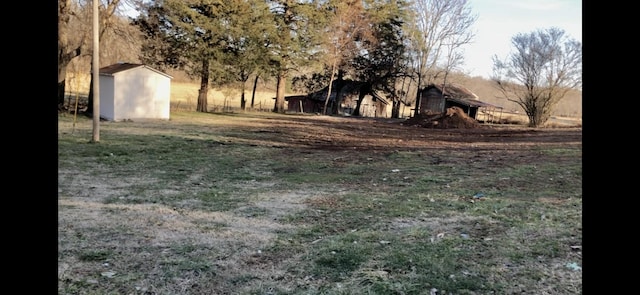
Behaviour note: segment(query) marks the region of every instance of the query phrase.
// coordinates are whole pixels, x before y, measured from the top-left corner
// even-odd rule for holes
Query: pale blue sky
[[[465,46],[465,64],[461,67],[473,76],[481,76],[488,78],[492,72],[492,55],[498,55],[502,60],[512,49],[511,38],[519,33],[529,33],[537,30],[552,27],[557,27],[564,30],[567,35],[582,42],[582,1],[574,0],[469,0],[473,15],[474,13],[479,17],[471,30],[476,34],[473,43]]]

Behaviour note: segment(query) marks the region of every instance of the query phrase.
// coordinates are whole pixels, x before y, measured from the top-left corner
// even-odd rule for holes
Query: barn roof
[[[441,84],[437,85],[433,84],[429,84],[424,90],[425,91],[435,88],[447,98],[472,99],[478,100],[478,96],[466,88],[460,85],[451,83],[447,84]]]
[[[284,99],[288,101],[288,100],[295,99],[301,100],[309,97],[307,96],[309,95],[292,95],[288,96],[285,96]],[[275,98],[276,97],[272,98],[275,99]]]
[[[485,107],[502,108],[479,100],[479,97],[468,89],[463,86],[454,83],[450,83],[445,85],[441,84],[440,85],[430,84],[426,87],[425,87],[423,91],[428,91],[431,89],[437,89],[441,93],[442,93],[446,100],[458,103],[464,105],[472,107]]]
[[[100,75],[112,76],[117,73],[137,68],[143,67],[160,74],[169,77],[171,80],[173,77],[165,73],[153,68],[143,64],[129,63],[117,63],[111,65],[100,68]]]

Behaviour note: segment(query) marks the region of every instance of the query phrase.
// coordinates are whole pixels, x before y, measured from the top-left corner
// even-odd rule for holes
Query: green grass
[[[59,183],[59,268],[59,294],[280,294],[427,294],[433,289],[442,294],[582,294],[581,273],[564,267],[568,263],[582,264],[581,251],[575,249],[582,245],[582,151],[580,146],[542,145],[524,149],[505,146],[483,150],[468,147],[468,151],[433,148],[426,142],[424,148],[402,149],[390,147],[388,151],[340,151],[291,145],[284,129],[278,132],[255,132],[268,129],[270,120],[289,120],[283,115],[175,113],[167,122],[105,122],[101,127],[101,142],[91,144],[91,120],[81,117],[74,128],[72,117],[60,116],[58,143]],[[116,274],[111,278],[103,276],[105,260]]]

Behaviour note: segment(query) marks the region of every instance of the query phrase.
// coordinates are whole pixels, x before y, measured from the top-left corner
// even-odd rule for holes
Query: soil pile
[[[413,117],[404,122],[403,125],[430,128],[446,129],[453,128],[463,128],[468,129],[481,128],[480,123],[466,114],[461,108],[453,106],[455,107],[447,108],[445,112],[433,114],[425,113]]]

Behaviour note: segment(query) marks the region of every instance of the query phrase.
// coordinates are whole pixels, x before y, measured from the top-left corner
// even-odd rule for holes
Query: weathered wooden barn
[[[304,113],[322,113],[324,106],[324,100],[317,100],[313,99],[308,95],[293,95],[289,96],[285,96],[285,100],[287,103],[287,112]]]
[[[354,115],[357,104],[362,94],[362,102],[360,103],[359,116],[368,117],[387,117],[387,111],[388,101],[376,91],[368,88],[366,83],[357,81],[336,79],[333,83],[327,106],[327,114],[334,114],[348,116]],[[285,96],[289,112],[323,113],[328,90],[328,86],[320,90],[306,95]]]
[[[447,108],[455,106],[460,107],[470,118],[477,119],[479,108],[486,108],[486,111],[491,111],[498,107],[479,100],[478,96],[463,86],[451,83],[452,84],[441,84],[439,85],[431,84],[421,90],[421,96],[420,109],[419,113],[424,114],[445,112]]]
[[[173,77],[143,64],[123,63],[117,63],[101,68],[99,72],[100,117],[107,120],[116,121],[120,121],[130,119],[169,119],[170,115],[170,82]]]

